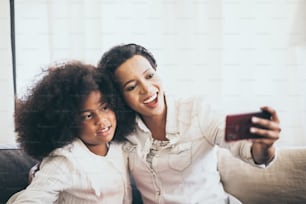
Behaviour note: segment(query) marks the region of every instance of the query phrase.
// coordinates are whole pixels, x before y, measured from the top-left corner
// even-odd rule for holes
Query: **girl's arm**
[[[59,197],[60,193],[69,187],[71,182],[71,168],[65,157],[61,157],[57,156],[58,157],[49,157],[43,160],[43,161],[40,165],[40,170],[34,174],[35,176],[29,186],[24,190],[18,193],[18,195],[13,199],[15,199],[12,203],[16,204],[27,203],[31,204],[40,203],[50,204],[55,202]]]

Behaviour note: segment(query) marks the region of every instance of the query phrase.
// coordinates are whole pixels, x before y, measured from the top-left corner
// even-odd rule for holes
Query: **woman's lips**
[[[158,93],[155,93],[155,94],[151,96],[145,100],[144,101],[145,105],[146,104],[150,103],[157,99]]]
[[[158,105],[158,93],[155,93],[155,94],[151,96],[145,100],[144,100],[143,104],[144,103],[147,107],[154,108]]]

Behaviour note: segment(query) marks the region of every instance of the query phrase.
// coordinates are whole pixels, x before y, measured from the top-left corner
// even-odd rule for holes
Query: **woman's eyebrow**
[[[132,79],[128,81],[123,84],[123,87],[125,87],[130,83],[136,80]]]
[[[122,87],[124,87],[128,84],[136,80],[132,79],[130,80],[129,80],[122,85]],[[151,68],[147,68],[149,69],[144,70],[142,74],[142,75],[146,74],[146,72],[150,71]]]
[[[144,74],[147,72],[151,70],[151,68],[146,69],[143,73]]]

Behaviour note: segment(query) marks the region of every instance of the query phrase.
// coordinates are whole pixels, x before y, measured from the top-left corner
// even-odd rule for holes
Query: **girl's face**
[[[91,151],[95,153],[100,155],[106,152],[106,144],[111,141],[114,135],[116,127],[116,118],[115,114],[108,106],[108,104],[101,102],[102,96],[100,91],[92,91],[85,102],[81,111],[82,122],[82,126],[80,138]]]
[[[130,107],[144,117],[149,117],[159,115],[165,113],[164,91],[163,90],[160,79],[151,65],[147,59],[140,55],[135,55],[129,59],[125,62],[119,66],[115,72],[115,76],[118,81],[120,85],[121,91],[125,100]]]

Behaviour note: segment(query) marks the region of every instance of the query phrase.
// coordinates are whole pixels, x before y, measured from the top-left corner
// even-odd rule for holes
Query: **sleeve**
[[[125,190],[124,203],[127,204],[131,204],[132,202],[132,196],[133,198],[131,179],[131,175],[128,168],[128,155],[124,150],[123,152],[124,160],[126,172],[126,180],[125,184],[126,184]]]
[[[202,98],[198,98],[196,107],[198,114],[199,121],[200,127],[202,134],[211,145],[214,146],[216,145],[222,148],[228,149],[232,154],[235,157],[239,158],[244,161],[254,166],[262,168],[267,167],[264,165],[259,165],[254,162],[251,151],[252,142],[245,140],[238,141],[232,142],[225,142],[225,114],[220,110],[216,108],[214,109],[210,106],[204,103]],[[274,158],[272,162],[276,159]]]
[[[66,189],[71,185],[71,166],[66,158],[61,156],[57,156],[55,157],[51,157],[45,158],[41,164],[40,169],[36,174],[31,183],[26,189],[18,193],[15,197],[14,204],[27,204],[25,203],[37,204],[46,203],[44,204],[54,203],[59,198],[59,194]]]

